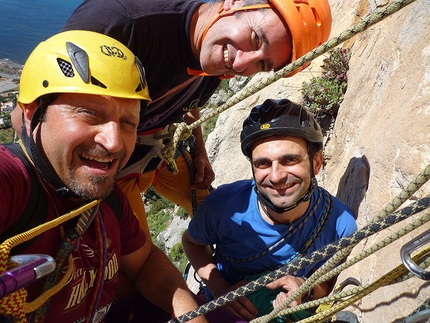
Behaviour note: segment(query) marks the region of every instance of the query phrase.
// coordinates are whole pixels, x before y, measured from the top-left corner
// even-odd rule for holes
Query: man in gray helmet
[[[322,149],[323,137],[321,129],[312,114],[299,105],[286,100],[269,100],[253,108],[249,116],[244,122],[241,137],[242,152],[250,159],[254,179],[239,181],[221,186],[204,200],[183,236],[183,245],[188,258],[206,286],[206,297],[215,298],[241,285],[283,265],[294,257],[309,254],[332,242],[355,232],[357,228],[354,217],[350,209],[318,185],[315,177],[319,172],[323,163]],[[267,314],[301,286],[310,275],[323,265],[325,260],[300,269],[297,273],[287,275],[269,284],[264,288],[232,302],[228,305],[230,310],[248,320]],[[294,306],[312,299],[326,296],[333,286],[334,281],[327,281],[316,286],[299,297],[288,306]],[[298,320],[311,313],[298,312],[299,317],[290,317],[291,320]],[[211,251],[210,245],[216,245],[215,254]]]

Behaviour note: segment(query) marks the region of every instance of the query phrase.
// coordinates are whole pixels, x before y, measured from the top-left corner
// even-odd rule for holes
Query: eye
[[[262,59],[260,62],[261,67],[261,71],[265,71],[266,65],[264,61]]]
[[[127,120],[123,120],[125,121],[121,121],[121,128],[125,131],[135,133],[137,129],[137,124],[134,122]]]
[[[298,162],[299,164],[299,159],[295,157],[285,157],[280,160],[280,164],[284,166],[288,166],[297,164]]]
[[[258,169],[265,169],[271,167],[271,162],[266,160],[257,160],[253,162],[254,167]]]
[[[94,110],[82,107],[81,107],[76,110],[77,111],[77,115],[88,120],[92,120],[98,118],[98,115],[96,111]]]
[[[253,32],[254,41],[255,47],[255,51],[258,51],[262,45],[261,40],[258,34],[254,31]],[[266,65],[264,61],[262,59],[260,62],[259,60],[260,67],[260,71],[265,71],[266,67]]]

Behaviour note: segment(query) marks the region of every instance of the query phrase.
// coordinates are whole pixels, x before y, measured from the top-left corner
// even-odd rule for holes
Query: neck
[[[280,224],[291,225],[305,215],[308,208],[310,202],[308,201],[301,203],[294,209],[283,213],[277,213],[263,205],[260,201],[258,201],[259,209],[260,213],[266,221],[272,224]]]
[[[218,13],[218,9],[220,8],[220,4],[223,5],[223,2],[214,2],[212,3],[204,3],[197,9],[193,15],[190,28],[190,38],[192,50],[195,58],[199,60],[202,42],[206,32],[206,27],[211,23]]]

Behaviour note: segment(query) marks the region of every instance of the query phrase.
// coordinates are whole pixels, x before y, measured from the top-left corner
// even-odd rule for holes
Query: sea
[[[0,0],[0,60],[6,59],[12,62],[23,65],[34,48],[42,41],[61,31],[65,23],[74,10],[84,0]]]

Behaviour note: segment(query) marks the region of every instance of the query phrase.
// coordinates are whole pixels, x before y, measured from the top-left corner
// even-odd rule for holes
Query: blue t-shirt
[[[325,225],[320,233],[305,253],[309,254],[328,244],[353,233],[357,230],[356,222],[351,210],[344,204],[320,187],[313,192],[308,210],[304,216],[292,224],[279,224],[273,225],[264,220],[258,209],[257,196],[254,189],[255,182],[251,180],[244,180],[221,186],[205,198],[189,225],[188,231],[193,239],[202,244],[209,245],[216,244],[215,258],[218,268],[223,276],[230,284],[234,284],[248,276],[275,269],[286,263],[294,256],[303,251],[303,247],[315,234],[323,216],[327,201],[331,197],[333,204]],[[314,268],[320,268],[327,258],[320,262],[300,269],[298,273],[289,273],[297,276],[305,276]]]

